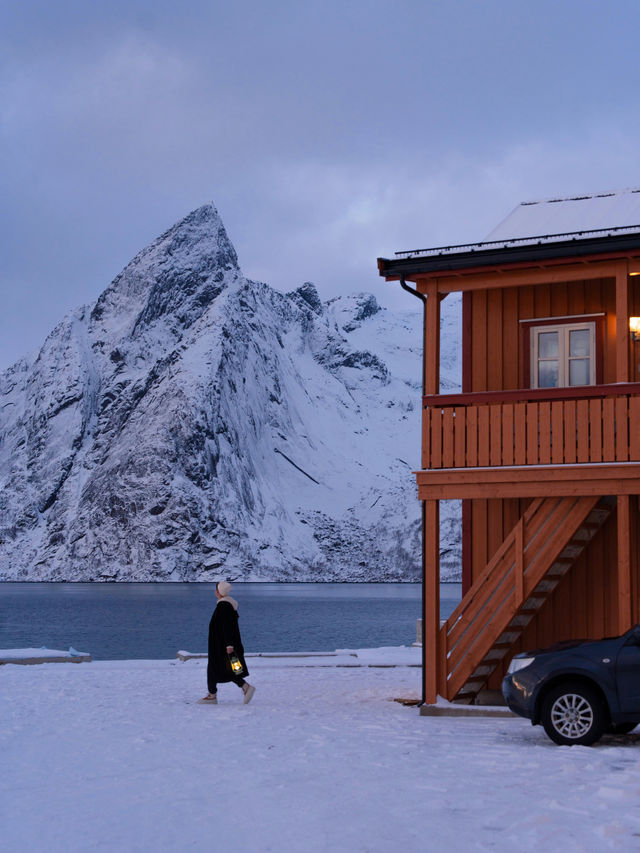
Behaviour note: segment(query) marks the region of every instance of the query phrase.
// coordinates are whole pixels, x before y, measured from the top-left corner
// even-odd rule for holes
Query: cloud
[[[397,298],[376,274],[375,258],[397,250],[480,239],[523,198],[639,184],[636,36],[640,13],[636,3],[620,2],[613,16],[579,0],[530,4],[457,0],[445,4],[422,0],[337,0],[236,4],[199,0],[180,6],[165,0],[133,0],[94,4],[73,0],[24,0],[0,10],[1,89],[0,94],[0,180],[3,251],[0,256],[0,286],[12,294],[0,319],[0,367],[40,341],[67,310],[94,298],[139,249],[190,210],[211,199],[218,206],[247,273],[285,290],[314,279],[324,295],[371,288],[382,299]]]

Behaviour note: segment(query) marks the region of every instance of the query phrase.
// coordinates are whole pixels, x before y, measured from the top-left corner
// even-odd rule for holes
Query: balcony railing
[[[543,389],[428,396],[424,398],[422,468],[427,469],[575,464],[640,461],[640,382],[575,388]]]

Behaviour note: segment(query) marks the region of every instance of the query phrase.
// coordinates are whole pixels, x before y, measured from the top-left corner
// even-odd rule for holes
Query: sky
[[[640,10],[637,0],[525,0],[347,0],[246,2],[134,0],[89,3],[84,0],[0,0],[0,371],[40,344],[69,310],[93,301],[137,252],[190,211],[211,200],[218,207],[245,274],[285,292],[313,280],[323,298],[364,290],[373,292],[384,306],[412,308],[413,299],[377,275],[376,258],[396,251],[480,240],[522,200],[640,186],[640,66],[636,57]]]

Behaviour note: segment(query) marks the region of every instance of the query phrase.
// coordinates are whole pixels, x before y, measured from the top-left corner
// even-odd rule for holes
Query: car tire
[[[607,733],[617,735],[625,735],[629,733],[635,729],[638,724],[631,722],[626,723],[622,723],[612,724],[606,729]]]
[[[567,682],[552,688],[545,698],[542,707],[541,719],[546,733],[552,741],[560,745],[591,745],[601,737],[607,727],[608,722],[606,708],[602,699],[595,689],[583,684],[574,682]]]

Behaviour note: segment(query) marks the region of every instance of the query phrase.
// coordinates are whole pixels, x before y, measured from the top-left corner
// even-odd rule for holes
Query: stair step
[[[572,562],[579,556],[583,549],[583,544],[578,545],[568,544],[563,550],[559,556],[559,559],[570,558]]]
[[[511,646],[504,645],[496,648],[495,646],[484,656],[482,663],[493,660],[494,661],[502,659],[509,650]]]
[[[611,509],[609,509],[595,507],[587,518],[587,522],[589,523],[593,521],[600,527],[608,518],[611,513]]]
[[[474,671],[470,680],[483,683],[487,678],[494,670],[495,666],[489,664],[482,666],[478,666]]]
[[[512,631],[510,632],[505,632],[498,637],[495,644],[511,644],[520,637],[520,631]]]
[[[533,617],[534,613],[532,612],[531,614],[521,611],[513,617],[510,621],[508,627],[509,629],[514,628],[523,628],[527,626]]]
[[[551,592],[557,586],[561,579],[550,578],[552,579],[544,579],[538,583],[533,592],[536,594],[543,592]]]

